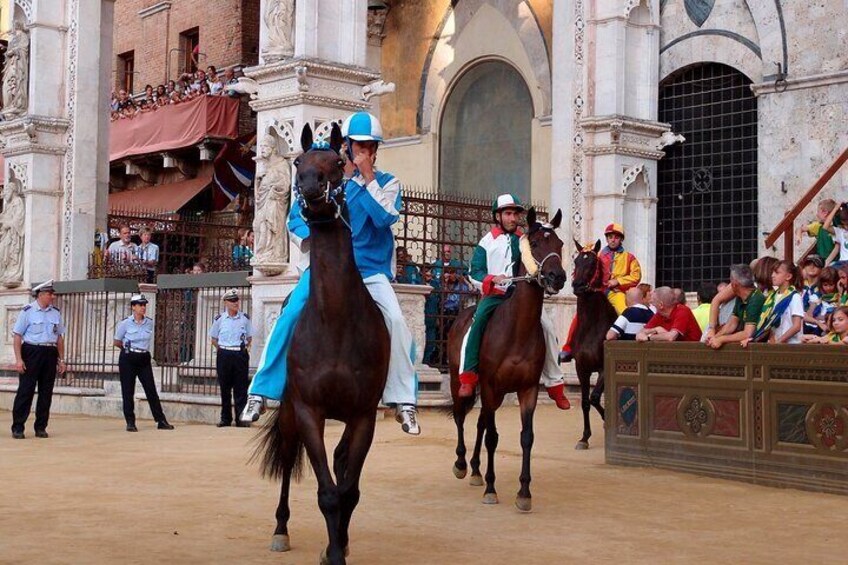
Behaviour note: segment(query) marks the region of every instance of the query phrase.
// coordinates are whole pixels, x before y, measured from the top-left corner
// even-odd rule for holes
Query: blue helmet
[[[370,141],[383,142],[383,137],[382,128],[378,118],[367,112],[357,112],[347,117],[342,124],[341,132],[343,138],[358,141]]]

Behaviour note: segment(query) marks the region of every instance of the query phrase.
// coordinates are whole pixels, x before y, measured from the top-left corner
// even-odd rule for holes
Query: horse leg
[[[466,412],[461,399],[457,398],[454,403],[453,410],[453,417],[457,430],[457,443],[456,452],[457,458],[453,468],[453,473],[457,479],[461,479],[465,478],[467,471],[467,465],[465,457],[467,452],[464,439],[464,425],[466,416]]]
[[[376,422],[374,416],[368,415],[346,429],[346,435],[348,430],[354,430],[348,437],[347,454],[346,452],[347,464],[343,479],[339,479],[340,507],[339,537],[346,558],[349,553],[349,527],[353,512],[358,504],[360,497],[359,483],[365,460],[372,444]]]
[[[482,409],[478,417],[476,432],[477,430],[474,449],[470,462],[472,472],[469,483],[472,486],[481,486],[484,484],[480,469],[480,459],[483,440],[485,433],[485,423],[483,410]]]
[[[339,490],[332,478],[327,458],[323,435],[324,429],[324,418],[307,409],[297,412],[297,422],[308,455],[318,482],[318,505],[325,519],[328,533],[329,543],[321,558],[322,565],[345,565],[345,559],[339,536],[340,510],[340,501]]]
[[[605,410],[600,400],[605,388],[604,373],[600,370],[597,382],[592,392],[590,399],[590,404],[596,408],[602,419],[605,419]]]
[[[344,478],[347,469],[349,445],[351,430],[351,426],[346,426],[342,436],[334,451],[333,460],[333,468],[336,479],[336,484],[341,484]]]
[[[283,461],[283,468],[281,489],[279,503],[275,514],[276,520],[276,527],[272,538],[271,551],[280,552],[285,552],[291,549],[287,526],[290,516],[289,497],[291,477],[295,467],[298,463],[298,457],[301,446],[295,423],[293,407],[290,403],[284,403],[280,409],[280,413],[278,417],[278,424],[282,439],[283,450],[281,454]]]
[[[591,405],[590,402],[590,383],[589,381],[591,374],[582,370],[578,370],[578,378],[580,383],[581,393],[581,405],[583,416],[584,429],[582,437],[575,446],[575,449],[584,450],[589,448],[589,438],[591,437],[590,416]]]
[[[485,478],[486,482],[486,488],[483,500],[483,504],[498,504],[498,499],[495,487],[495,472],[494,468],[495,454],[499,438],[495,422],[495,409],[485,410],[486,414],[485,418],[486,426],[485,444],[487,451],[487,469]]]
[[[520,489],[516,497],[515,506],[522,512],[530,512],[532,508],[531,495],[529,486],[531,481],[530,463],[532,448],[534,441],[533,419],[538,397],[538,386],[533,386],[518,393],[522,427],[520,439],[522,450],[522,465],[520,477]]]

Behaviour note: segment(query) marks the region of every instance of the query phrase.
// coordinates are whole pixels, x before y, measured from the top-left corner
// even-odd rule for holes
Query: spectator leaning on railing
[[[718,322],[719,310],[722,302],[728,298],[724,293],[719,293],[711,304],[710,317],[710,322],[705,333],[707,345],[717,350],[726,343],[738,343],[753,336],[762,313],[765,297],[761,291],[756,287],[753,274],[749,266],[741,264],[731,267],[730,274],[730,288],[737,299],[733,314],[727,323],[716,332],[715,328]]]
[[[618,317],[606,334],[606,341],[619,340],[626,340],[631,341],[635,340],[637,334],[642,331],[645,325],[654,316],[654,312],[647,306],[643,302],[646,291],[640,285],[627,290],[625,294],[625,299],[626,307],[622,314]]]
[[[653,291],[653,304],[657,311],[640,332],[636,336],[637,341],[683,341],[698,342],[701,337],[701,330],[690,308],[680,303],[673,290],[669,287],[659,287]]]

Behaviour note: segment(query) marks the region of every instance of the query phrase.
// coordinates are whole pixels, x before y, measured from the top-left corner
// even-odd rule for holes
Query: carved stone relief
[[[264,62],[274,62],[294,55],[293,37],[294,33],[295,0],[268,0],[266,10],[263,17],[267,32],[267,42],[262,51]]]
[[[19,287],[23,280],[24,251],[25,188],[28,181],[26,167],[21,164],[11,164],[9,168],[9,177],[6,182],[3,195],[3,210],[0,214],[0,286],[7,288]]]

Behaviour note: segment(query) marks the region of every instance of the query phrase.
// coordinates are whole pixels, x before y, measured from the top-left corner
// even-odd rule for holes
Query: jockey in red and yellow
[[[626,309],[625,299],[626,291],[638,285],[641,280],[641,267],[634,255],[624,250],[622,244],[625,238],[624,227],[617,223],[611,223],[606,228],[604,233],[608,245],[600,252],[600,259],[604,268],[603,275],[603,284],[610,302],[614,307],[619,315]]]
[[[625,292],[638,285],[641,280],[641,267],[634,255],[624,250],[622,245],[625,238],[625,232],[623,226],[617,223],[611,223],[606,228],[604,232],[607,244],[599,254],[600,259],[603,269],[602,288],[606,293],[608,299],[619,315],[626,309]],[[569,362],[572,358],[571,341],[578,324],[576,314],[569,328],[568,336],[560,354],[560,362]]]

